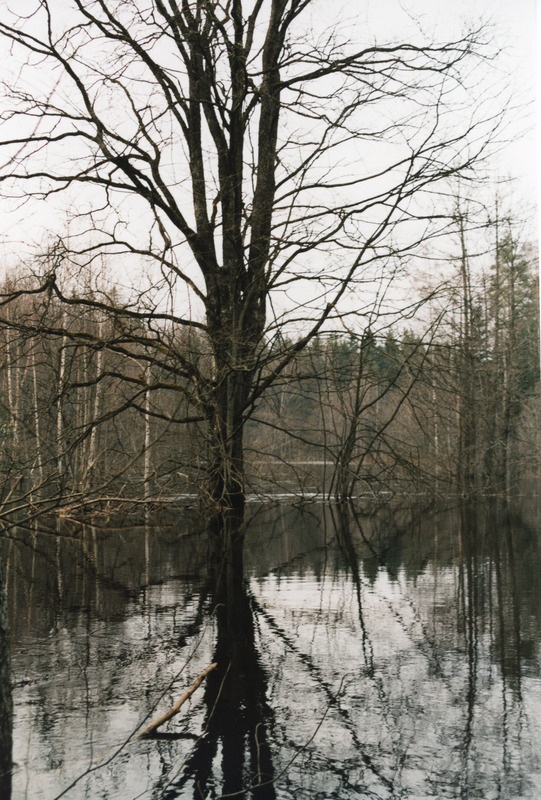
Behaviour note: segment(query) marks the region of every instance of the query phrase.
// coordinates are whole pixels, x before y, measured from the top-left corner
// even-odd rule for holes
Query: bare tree
[[[470,199],[458,198],[455,203],[454,253],[448,253],[444,280],[434,291],[433,312],[441,322],[425,370],[424,381],[431,394],[423,398],[419,385],[415,390],[415,401],[428,423],[424,432],[431,432],[431,445],[426,449],[425,470],[433,472],[442,491],[457,491],[466,496],[484,492],[508,494],[516,484],[526,452],[520,444],[526,419],[522,411],[531,404],[539,378],[539,298],[537,253],[520,238],[524,223],[502,213],[500,200],[484,209]],[[533,447],[527,460],[535,464],[536,454]]]
[[[206,479],[204,493],[214,508],[244,508],[243,430],[263,393],[319,331],[360,305],[371,264],[409,251],[444,229],[448,221],[437,210],[437,198],[451,175],[472,175],[500,124],[502,107],[469,92],[480,76],[472,71],[491,55],[491,44],[483,27],[472,27],[454,41],[429,41],[419,32],[412,41],[355,43],[319,17],[315,0],[74,0],[66,5],[46,0],[32,0],[22,15],[3,13],[0,32],[20,70],[3,92],[1,182],[7,194],[49,200],[62,192],[77,210],[60,261],[50,260],[35,288],[68,304],[97,308],[116,321],[116,335],[84,334],[86,343],[140,361],[140,373],[123,374],[138,396],[133,401],[147,416],[155,379],[185,397],[185,422],[198,420],[206,426]],[[150,282],[113,303],[106,293],[86,297],[64,278],[62,263],[92,269],[106,253],[118,275],[134,264],[147,264]],[[198,349],[192,353],[175,347],[171,331],[197,332]],[[288,329],[300,334],[271,349],[267,343]],[[42,328],[63,337],[63,326],[46,326]],[[4,310],[13,297],[8,293],[1,299]]]
[[[489,415],[487,437],[488,441],[485,453],[485,471],[489,479],[502,490],[510,494],[517,471],[513,456],[517,438],[521,413],[539,382],[539,267],[537,255],[521,239],[519,224],[510,218],[498,219],[498,203],[491,227],[494,231],[493,260],[492,268],[486,282],[487,343],[491,358],[485,367],[484,402]]]

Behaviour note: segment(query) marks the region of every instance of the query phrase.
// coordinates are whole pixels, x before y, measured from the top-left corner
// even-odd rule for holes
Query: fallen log
[[[164,723],[178,713],[183,704],[187,701],[200,685],[208,674],[218,666],[217,662],[212,664],[202,671],[192,684],[175,703],[170,709],[150,723],[137,738],[147,737],[151,735]]]

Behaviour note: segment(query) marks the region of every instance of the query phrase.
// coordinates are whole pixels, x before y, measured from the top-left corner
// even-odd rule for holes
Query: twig
[[[202,671],[193,683],[175,703],[171,708],[148,725],[137,738],[147,737],[154,733],[162,724],[178,713],[183,704],[186,702],[197,689],[208,674],[219,665],[215,662]]]

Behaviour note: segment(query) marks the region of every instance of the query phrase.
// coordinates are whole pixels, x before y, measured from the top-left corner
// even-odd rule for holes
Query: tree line
[[[266,386],[245,425],[246,490],[257,495],[315,495],[341,500],[384,493],[421,493],[425,495],[508,493],[537,462],[539,445],[534,418],[539,382],[539,322],[537,260],[533,249],[519,242],[510,224],[500,223],[497,240],[481,268],[468,253],[464,220],[457,217],[457,256],[445,269],[446,278],[422,305],[424,322],[388,325],[376,312],[358,330],[322,332],[301,348],[273,382],[266,380],[275,362],[274,349],[294,351],[299,339],[263,342],[256,354],[258,382]],[[189,363],[212,372],[212,344],[202,329],[177,326],[133,312],[123,313],[119,294],[82,287],[74,275],[74,304],[51,291],[32,291],[37,279],[13,275],[2,287],[3,307],[0,315],[3,508],[7,514],[21,507],[78,509],[130,501],[212,503],[207,477],[213,447],[204,410],[188,371],[178,365]]]

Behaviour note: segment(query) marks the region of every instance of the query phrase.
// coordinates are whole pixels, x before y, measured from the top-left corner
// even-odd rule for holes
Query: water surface
[[[262,798],[484,798],[541,798],[540,525],[536,508],[523,515],[492,507],[463,508],[436,514],[384,509],[369,517],[342,516],[316,504],[302,511],[290,506],[252,508],[244,555],[244,580],[225,564],[219,591],[208,576],[206,538],[189,517],[167,525],[117,529],[87,526],[81,531],[18,532],[5,544],[4,557],[11,623],[14,700],[14,751],[13,800],[96,799],[257,797]],[[144,724],[173,704],[196,676],[214,660],[220,665],[155,739],[133,739]]]

